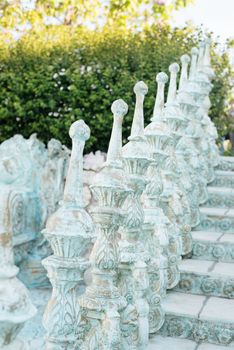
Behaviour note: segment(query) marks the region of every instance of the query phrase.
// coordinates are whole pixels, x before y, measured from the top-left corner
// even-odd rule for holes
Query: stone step
[[[229,208],[234,207],[234,188],[222,187],[209,186],[208,189],[209,198],[207,202],[205,204],[206,207],[212,207]]]
[[[192,340],[176,338],[172,337],[163,337],[159,335],[154,337],[154,338],[150,340],[147,350],[234,350],[234,346],[230,345],[228,346],[223,346],[206,343],[200,344],[193,341]]]
[[[227,262],[234,262],[234,234],[228,233],[217,232],[207,231],[192,231],[193,244],[192,255],[192,259],[197,259]]]
[[[230,157],[222,156],[220,158],[220,163],[217,168],[219,170],[230,171],[234,171],[234,157]]]
[[[215,172],[215,178],[210,185],[212,186],[225,187],[234,187],[234,172],[232,171],[219,170]]]
[[[200,208],[201,216],[200,225],[196,226],[195,230],[202,231],[206,230],[207,231],[229,233],[234,233],[234,209],[223,208],[202,207]]]
[[[164,325],[159,332],[161,336],[189,339],[194,341],[197,343],[210,343],[225,346],[229,345],[231,350],[234,345],[234,300],[216,297],[208,297],[171,291],[167,295],[163,303],[163,307],[166,313]]]
[[[174,290],[185,293],[201,295],[214,296],[229,298],[234,299],[234,264],[232,263],[216,262],[203,260],[183,259],[179,264],[179,269],[181,274],[180,281]]]

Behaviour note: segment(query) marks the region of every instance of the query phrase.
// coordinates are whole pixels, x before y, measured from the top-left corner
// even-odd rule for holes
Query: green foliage
[[[179,62],[179,58],[183,53],[188,53],[192,46],[197,43],[198,37],[191,28],[172,30],[166,25],[146,29],[140,33],[135,33],[122,29],[107,28],[100,32],[95,32],[64,26],[51,26],[40,33],[32,32],[26,35],[9,47],[0,47],[1,52],[0,65],[0,117],[1,127],[0,142],[20,132],[27,138],[32,132],[37,132],[40,139],[46,142],[53,136],[70,147],[70,140],[68,134],[69,127],[74,120],[83,118],[91,128],[91,137],[86,146],[86,151],[100,149],[106,152],[112,124],[112,116],[110,110],[111,103],[118,98],[122,98],[129,104],[129,112],[124,121],[124,141],[129,134],[134,108],[134,101],[133,86],[139,80],[144,80],[150,88],[145,100],[145,122],[148,123],[152,114],[156,91],[155,74],[162,70],[168,73],[168,65],[175,61]],[[212,109],[212,118],[217,121],[222,115],[222,130],[228,128],[228,120],[225,116],[225,104],[227,93],[230,88],[230,68],[226,55],[218,56],[214,54],[214,61],[217,74],[211,98],[214,105]]]
[[[12,37],[12,28],[21,34],[28,31],[28,25],[34,31],[40,31],[47,23],[77,27],[84,27],[91,26],[96,29],[102,28],[105,25],[109,26],[114,24],[120,26],[126,27],[127,26],[132,29],[145,27],[156,22],[166,21],[170,18],[173,11],[186,6],[194,0],[171,0],[169,3],[165,0],[79,0],[37,0],[33,1],[29,0],[13,0],[9,1],[5,0],[0,0],[0,29],[3,28],[1,35],[11,41]]]

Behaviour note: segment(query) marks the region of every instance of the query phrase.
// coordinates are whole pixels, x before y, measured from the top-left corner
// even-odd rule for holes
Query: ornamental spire
[[[153,114],[153,118],[150,120],[154,121],[161,117],[162,117],[163,113],[164,103],[164,94],[165,84],[167,83],[168,79],[167,73],[161,72],[159,73],[158,73],[156,77],[156,81],[158,85],[156,99]]]
[[[128,111],[128,105],[121,99],[119,99],[114,101],[111,107],[111,110],[113,114],[114,119],[113,124],[111,136],[109,144],[107,156],[107,160],[106,164],[116,163],[121,163],[122,143],[122,124],[124,115],[126,115]]]
[[[64,203],[69,203],[74,204],[79,207],[84,207],[83,200],[83,152],[85,141],[89,139],[90,135],[90,130],[83,120],[78,120],[71,125],[69,132],[69,134],[72,140],[72,149],[68,172],[64,192],[64,197],[63,199]]]
[[[179,89],[180,91],[183,90],[187,82],[188,78],[188,67],[190,60],[190,59],[189,55],[185,54],[186,55],[182,55],[180,59],[182,66],[180,78],[179,85]]]
[[[191,63],[189,75],[189,76],[190,81],[191,79],[192,81],[196,74],[197,65],[198,53],[198,49],[195,47],[193,47],[191,51],[192,58]]]
[[[177,85],[177,75],[179,71],[180,68],[178,64],[176,63],[172,63],[169,67],[170,76],[169,91],[168,89],[167,103],[168,105],[174,103],[176,99]]]
[[[135,84],[134,88],[134,92],[136,96],[136,100],[135,109],[131,130],[130,140],[131,139],[137,137],[142,137],[144,134],[144,112],[143,105],[145,96],[148,92],[148,88],[146,84],[142,81],[140,81]]]

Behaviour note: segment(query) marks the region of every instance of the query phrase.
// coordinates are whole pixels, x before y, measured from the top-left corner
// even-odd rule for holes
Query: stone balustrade
[[[32,257],[42,258],[52,286],[52,293],[45,312],[43,322],[46,331],[45,350],[92,350],[97,349],[146,350],[149,337],[157,332],[164,324],[164,312],[162,302],[168,290],[174,288],[180,280],[178,265],[182,257],[190,253],[193,245],[191,230],[200,223],[199,205],[208,200],[207,184],[214,181],[214,170],[220,161],[216,144],[217,132],[209,117],[211,83],[214,73],[210,65],[209,46],[208,40],[191,50],[191,65],[189,55],[182,55],[179,87],[177,89],[177,79],[180,69],[179,63],[172,63],[169,67],[170,80],[164,71],[156,75],[157,94],[150,124],[144,127],[144,101],[148,92],[147,86],[142,80],[134,85],[136,100],[130,136],[126,145],[122,146],[122,125],[129,106],[122,100],[114,101],[111,108],[114,120],[107,156],[99,152],[84,157],[85,180],[83,180],[83,150],[90,133],[88,126],[81,120],[72,124],[69,133],[72,140],[72,151],[67,171],[68,152],[56,139],[49,142],[47,151],[34,135],[27,141],[19,135],[5,142],[13,152],[4,160],[4,142],[0,147],[4,179],[1,183],[7,196],[14,225],[9,240],[15,242],[15,230],[27,236],[28,223],[20,223],[27,218],[34,225],[31,231],[33,240],[49,216],[43,234],[45,239],[34,245]],[[41,246],[47,247],[46,240],[50,243],[51,250],[46,250],[47,257],[40,255]],[[169,80],[168,96],[165,102],[164,89]],[[6,331],[3,327],[0,340],[6,338]],[[0,240],[0,248],[4,252],[4,239]],[[40,222],[35,222],[37,215],[41,210]],[[18,159],[13,151],[24,154]],[[28,265],[25,259],[22,269]],[[0,322],[7,323],[7,318],[2,321],[0,316]],[[13,194],[5,191],[13,189]],[[12,260],[6,264],[12,266]]]

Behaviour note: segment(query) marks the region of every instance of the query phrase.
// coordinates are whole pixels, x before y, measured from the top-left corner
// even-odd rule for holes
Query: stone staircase
[[[181,279],[178,285],[168,293],[163,304],[166,314],[165,322],[160,331],[160,335],[150,340],[149,350],[196,350],[215,350],[234,349],[234,190],[232,184],[234,184],[234,173],[230,170],[216,170],[216,180],[209,186],[209,200],[201,209],[201,222],[193,233],[193,250],[191,255],[183,258],[180,264]]]

